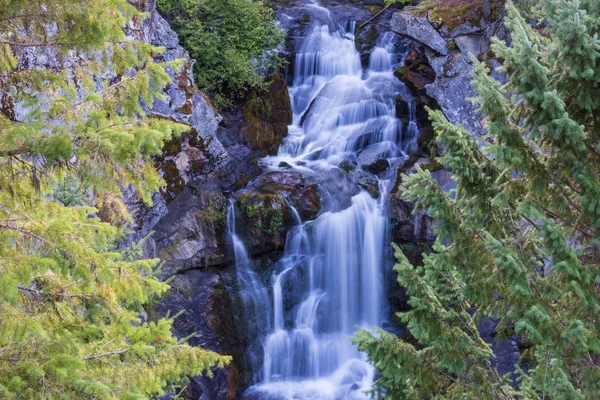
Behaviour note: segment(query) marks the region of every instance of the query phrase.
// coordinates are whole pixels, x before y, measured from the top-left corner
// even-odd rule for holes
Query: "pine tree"
[[[435,219],[437,239],[432,252],[424,257],[423,265],[414,267],[396,246],[398,280],[409,292],[411,310],[398,315],[413,336],[403,340],[381,330],[375,334],[361,330],[355,340],[373,362],[380,374],[375,391],[390,399],[464,398],[491,399],[600,399],[600,302],[599,295],[600,273],[600,67],[600,3],[596,0],[545,0],[541,2],[542,20],[535,30],[520,15],[511,1],[507,1],[507,23],[512,39],[511,47],[495,39],[492,50],[504,64],[500,69],[509,79],[505,85],[491,78],[488,66],[475,60],[474,82],[478,93],[477,101],[489,135],[478,142],[463,127],[451,125],[440,111],[429,112],[438,140],[448,148],[439,160],[451,171],[458,188],[452,193],[444,193],[428,171],[420,169],[412,176],[403,176],[403,194]],[[494,354],[477,329],[478,323],[487,318],[498,318],[498,340],[517,333],[527,348],[514,368],[519,380],[514,384],[508,376],[501,377],[492,362]]]
[[[166,68],[178,69],[181,62],[155,63],[152,57],[164,50],[126,37],[123,27],[136,30],[147,16],[123,0],[4,0],[0,8],[0,398],[146,398],[162,394],[168,384],[177,384],[186,375],[199,374],[213,366],[225,364],[230,358],[187,345],[171,334],[172,317],[154,322],[143,322],[144,306],[168,290],[168,285],[156,279],[157,260],[142,260],[135,248],[121,249],[116,245],[126,234],[127,209],[121,199],[122,189],[132,187],[147,204],[163,182],[153,166],[152,157],[160,153],[163,143],[186,128],[166,121],[148,119],[141,104],[151,106],[154,98],[160,98],[162,88],[170,79]]]

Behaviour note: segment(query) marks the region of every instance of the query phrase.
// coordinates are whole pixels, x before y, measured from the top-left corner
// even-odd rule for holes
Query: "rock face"
[[[223,369],[213,369],[214,376],[210,378],[205,375],[191,378],[185,394],[187,399],[208,400],[219,399],[232,400],[236,398],[236,391],[240,381],[240,376],[236,366],[243,357],[243,345],[236,338],[238,337],[231,310],[231,303],[223,281],[220,275],[195,269],[175,276],[171,283],[172,289],[168,295],[154,308],[149,316],[152,320],[184,311],[182,315],[174,321],[173,330],[177,337],[189,337],[188,343],[195,346],[211,349],[220,353],[232,355],[236,361]]]
[[[250,92],[242,109],[244,124],[242,130],[243,140],[248,143],[250,148],[257,151],[260,156],[275,155],[281,143],[288,132],[288,125],[291,124],[293,115],[288,89],[285,79],[282,74],[279,73],[272,76],[269,82],[269,86],[265,93],[258,93],[254,90]]]

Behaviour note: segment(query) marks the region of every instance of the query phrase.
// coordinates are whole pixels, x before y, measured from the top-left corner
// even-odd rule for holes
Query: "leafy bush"
[[[201,89],[210,94],[219,108],[230,106],[234,102],[245,94],[248,89],[262,86],[263,78],[258,72],[273,67],[280,59],[275,49],[283,43],[284,32],[276,22],[273,12],[263,1],[249,0],[158,0],[158,8],[178,34],[182,44],[196,60],[194,71],[197,83]]]

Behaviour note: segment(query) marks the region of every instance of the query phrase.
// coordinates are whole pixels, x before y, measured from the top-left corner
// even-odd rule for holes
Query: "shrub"
[[[248,89],[262,86],[264,80],[261,73],[273,68],[280,60],[277,49],[284,41],[284,32],[276,22],[273,12],[263,1],[251,0],[158,0],[158,8],[178,34],[182,44],[196,60],[194,71],[197,83],[200,88],[212,96],[217,108],[229,107],[244,95]]]

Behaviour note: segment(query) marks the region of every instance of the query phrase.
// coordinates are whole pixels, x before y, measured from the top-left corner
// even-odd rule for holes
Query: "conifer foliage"
[[[180,63],[155,63],[152,58],[163,50],[125,36],[124,25],[134,32],[147,16],[122,0],[4,0],[0,8],[0,398],[145,398],[161,394],[167,384],[176,384],[183,376],[203,373],[214,365],[223,365],[229,358],[186,345],[171,335],[172,318],[151,322],[142,322],[143,306],[169,288],[155,278],[157,260],[140,260],[139,246],[120,250],[116,243],[123,238],[128,217],[121,190],[132,187],[147,204],[162,182],[150,158],[159,153],[164,142],[184,128],[173,123],[148,119],[141,104],[150,106],[168,80],[167,68],[177,69]]]
[[[430,112],[439,141],[448,147],[440,161],[451,171],[458,188],[452,193],[444,193],[428,171],[420,169],[416,174],[403,177],[403,193],[436,220],[437,239],[432,253],[425,256],[423,265],[414,267],[396,246],[398,280],[410,296],[410,311],[398,314],[412,335],[406,341],[380,330],[378,334],[362,331],[355,340],[374,363],[380,374],[376,390],[389,399],[466,398],[489,399],[600,399],[600,241],[600,39],[600,3],[596,0],[545,0],[541,2],[542,21],[535,30],[519,14],[512,2],[507,1],[507,24],[513,41],[510,47],[496,39],[492,49],[504,65],[500,69],[509,78],[505,85],[493,79],[487,66],[475,60],[477,99],[489,135],[477,143],[469,132],[448,122],[440,111]],[[492,361],[495,356],[476,328],[484,318],[498,318],[497,339],[515,334],[521,336],[524,350],[518,364],[514,366],[517,381],[500,376]]]

